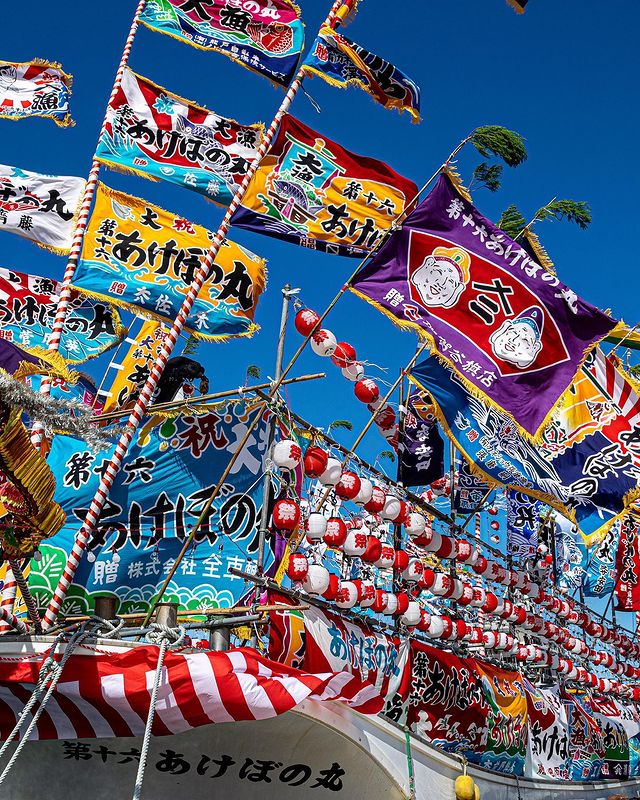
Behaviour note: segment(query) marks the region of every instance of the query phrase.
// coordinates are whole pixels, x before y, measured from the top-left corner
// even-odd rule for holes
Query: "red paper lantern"
[[[488,561],[484,556],[480,555],[477,560],[473,568],[474,572],[481,575],[485,573],[488,567]]]
[[[291,532],[297,527],[301,520],[301,511],[300,507],[295,501],[288,499],[279,499],[274,505],[272,518],[274,526],[278,530]]]
[[[454,551],[454,542],[451,538],[446,536],[442,536],[442,540],[439,548],[435,552],[438,557],[441,558],[447,559],[451,557]]]
[[[498,509],[494,506],[487,508],[487,510],[489,515],[496,516],[498,513]]]
[[[392,522],[397,525],[403,524],[405,521],[407,516],[410,511],[409,505],[404,501],[400,501],[400,510],[398,514],[393,518]]]
[[[397,606],[394,616],[402,616],[407,610],[409,606],[410,598],[405,592],[401,592],[396,595],[397,599]]]
[[[338,575],[331,573],[329,577],[329,585],[327,589],[322,593],[322,597],[328,600],[333,601],[336,597],[340,587],[340,581]]]
[[[385,493],[379,486],[373,486],[371,499],[364,505],[365,510],[373,514],[378,513],[384,508],[386,497]]]
[[[304,469],[307,476],[317,478],[326,470],[329,456],[328,453],[318,446],[310,446],[306,451],[304,457]]]
[[[369,378],[365,378],[355,383],[354,388],[354,394],[358,400],[366,404],[371,404],[376,402],[379,397],[379,388],[375,381]],[[375,421],[379,421],[377,417]]]
[[[486,592],[486,597],[482,610],[488,613],[492,613],[497,609],[498,605],[498,597],[491,591]]]
[[[338,367],[342,369],[347,367],[357,360],[356,352],[353,346],[346,342],[339,342],[336,347],[331,357],[331,361]]]
[[[314,327],[318,322],[320,318],[316,312],[310,309],[306,308],[297,312],[294,322],[296,330],[302,335],[306,337],[310,334]]]
[[[370,563],[375,563],[379,559],[382,552],[382,545],[379,539],[374,536],[367,536],[367,548],[361,557],[363,561]]]
[[[433,570],[426,567],[423,572],[420,582],[420,587],[426,590],[430,590],[433,585],[435,578],[435,574]]]
[[[394,562],[394,569],[399,572],[403,572],[407,568],[409,561],[409,557],[406,551],[402,550],[396,550]]]
[[[308,573],[309,565],[307,557],[300,553],[295,553],[290,555],[289,562],[287,566],[287,576],[293,581],[302,581]]]
[[[371,606],[371,610],[375,613],[383,613],[387,606],[388,600],[388,593],[385,591],[380,589],[376,589],[375,594],[375,598]]]
[[[323,538],[326,544],[332,547],[341,547],[344,543],[346,539],[348,531],[345,523],[340,517],[332,517],[327,520],[326,530]]]
[[[343,471],[339,481],[335,486],[335,493],[343,500],[353,500],[359,493],[361,484],[359,476],[355,472],[349,471]]]

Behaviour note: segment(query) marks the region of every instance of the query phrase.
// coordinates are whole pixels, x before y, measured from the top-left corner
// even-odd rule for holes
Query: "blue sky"
[[[515,201],[527,218],[554,196],[589,201],[595,221],[586,233],[566,223],[543,223],[537,228],[564,281],[587,300],[633,323],[637,321],[637,260],[632,247],[618,248],[632,220],[639,169],[635,146],[638,125],[636,40],[640,11],[636,4],[612,4],[608,13],[598,0],[532,0],[525,16],[516,15],[503,0],[406,0],[402,3],[362,0],[360,13],[345,32],[362,45],[396,63],[421,86],[424,122],[413,126],[408,116],[385,110],[360,90],[339,91],[314,78],[305,86],[322,110],[320,115],[301,93],[294,103],[293,115],[355,152],[381,159],[420,186],[462,138],[480,124],[502,124],[525,136],[529,157],[521,168],[505,171],[502,189],[495,196],[482,189],[473,195],[477,207],[494,220],[505,206]],[[78,5],[32,0],[26,15],[6,37],[0,58],[23,61],[35,57],[59,61],[74,77],[72,108],[76,127],[60,130],[49,120],[0,121],[1,162],[45,173],[87,175],[119,57],[136,3],[132,0]],[[300,288],[303,301],[320,312],[354,268],[353,260],[309,251],[243,231],[231,231],[231,237],[268,259],[269,283],[256,317],[262,329],[255,338],[199,348],[215,391],[242,384],[247,364],[258,364],[266,376],[272,374],[281,298],[280,289],[287,281]],[[206,53],[141,27],[129,61],[131,68],[170,90],[241,122],[270,121],[283,95],[268,82],[216,54]],[[348,294],[326,321],[339,340],[351,341],[361,358],[387,368],[386,379],[393,380],[415,350],[414,336],[398,332],[385,317]],[[353,421],[355,433],[340,435],[347,445],[364,422],[366,412],[336,367],[308,352],[301,359],[295,375],[327,368],[327,381],[287,390],[293,408],[319,426],[341,417]],[[198,195],[172,185],[104,171],[101,176],[108,186],[136,194],[215,230],[224,212]],[[10,234],[0,236],[0,266],[61,278],[65,262]],[[329,0],[300,0],[307,29],[307,48],[330,5]],[[370,459],[387,446],[374,429],[367,436],[361,452]],[[459,169],[466,178],[481,158],[469,148],[460,157]],[[287,342],[287,355],[296,350],[300,339],[291,325]],[[105,368],[104,358],[88,369],[97,375]],[[374,368],[371,377],[386,377]]]

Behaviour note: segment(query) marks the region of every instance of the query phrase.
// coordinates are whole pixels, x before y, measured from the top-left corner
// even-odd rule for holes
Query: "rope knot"
[[[157,623],[151,623],[150,628],[146,635],[149,642],[160,645],[163,641],[167,643],[167,647],[171,648],[175,648],[181,645],[186,635],[186,629],[182,626],[178,626],[174,628]]]

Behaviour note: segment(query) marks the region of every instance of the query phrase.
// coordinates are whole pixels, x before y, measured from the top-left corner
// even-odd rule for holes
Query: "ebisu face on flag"
[[[158,422],[158,416],[149,420],[139,433],[116,478],[94,534],[88,542],[88,556],[80,564],[65,604],[66,613],[89,613],[96,594],[110,593],[119,599],[119,613],[146,611],[177,557],[188,534],[226,466],[231,453],[235,452],[256,412],[237,402],[224,403],[201,414],[184,414]],[[226,492],[215,500],[195,537],[195,548],[187,553],[168,589],[166,598],[178,600],[185,609],[234,606],[248,590],[244,581],[231,573],[231,568],[249,571],[255,568],[258,546],[257,523],[259,519],[262,493],[261,477],[267,445],[268,412],[242,449],[239,459],[225,482]],[[67,515],[67,522],[57,536],[46,543],[42,559],[30,577],[30,587],[40,605],[46,606],[64,567],[68,553],[100,481],[101,468],[110,458],[114,449],[92,453],[83,441],[70,436],[56,435],[47,461],[57,477],[55,497]],[[269,546],[266,553],[265,570],[272,566],[275,555]]]
[[[61,70],[60,65],[37,59],[30,62],[12,62],[0,61],[0,118],[19,119],[35,116],[52,118],[61,128],[74,124],[69,113],[69,103],[71,92],[72,77]]]
[[[37,352],[48,345],[59,299],[60,285],[51,279],[0,268],[0,337],[17,344],[28,352]],[[70,363],[81,363],[102,353],[118,343],[126,331],[115,308],[88,298],[76,291],[72,291],[58,349],[61,356]]]
[[[616,324],[614,320],[586,302],[530,258],[525,251],[458,194],[448,176],[442,174],[433,190],[355,278],[351,290],[376,306],[402,327],[412,328],[431,341],[438,355],[461,376],[470,389],[510,415],[526,434],[537,437],[590,351]]]
[[[391,63],[379,56],[374,54],[325,25],[321,30],[301,67],[308,75],[317,75],[332,85],[344,88],[350,85],[359,86],[385,107],[408,111],[415,122],[420,121],[420,91],[418,86],[400,70]]]
[[[376,245],[378,241],[417,193],[416,185],[395,172],[382,162],[353,154],[287,114],[283,119],[275,140],[258,168],[240,205],[233,215],[231,223],[239,227],[283,239],[308,248],[346,256],[360,257]]]
[[[635,446],[640,430],[640,400],[624,377],[597,348],[588,358],[562,407],[555,412],[543,433],[541,445],[535,446],[522,435],[509,417],[470,393],[460,377],[433,356],[412,368],[411,379],[431,395],[438,420],[463,454],[491,479],[549,504],[580,525],[581,531],[588,537],[612,522],[640,497],[640,457]],[[567,423],[566,414],[570,405],[574,406],[575,422],[581,429],[581,439],[574,435],[574,428]]]
[[[287,86],[293,78],[304,43],[304,27],[300,17],[300,9],[290,0],[148,0],[140,19],[149,28],[171,36],[199,48],[222,53],[244,67],[263,75],[279,85]]]
[[[229,203],[257,155],[257,149],[264,130],[261,124],[243,125],[213,113],[180,97],[126,69],[117,93],[107,109],[107,121],[96,152],[97,159],[112,168],[155,180],[166,180],[202,194],[212,201],[225,205]]]
[[[70,249],[86,181],[78,177],[45,175],[10,166],[0,165],[0,230],[12,232],[29,239],[44,248],[61,255],[67,255]]]
[[[97,190],[94,210],[85,234],[81,256],[74,277],[74,287],[87,294],[130,309],[134,313],[164,321],[173,320],[203,262],[214,235],[210,231],[136,197],[112,190],[100,183]],[[250,335],[257,329],[253,322],[255,310],[266,281],[265,261],[227,238],[219,251],[208,279],[198,294],[186,327],[197,337],[210,340]]]

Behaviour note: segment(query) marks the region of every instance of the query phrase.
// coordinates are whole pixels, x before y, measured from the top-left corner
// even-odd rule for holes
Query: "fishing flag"
[[[526,495],[525,493],[508,489],[506,494],[507,506],[507,553],[519,560],[524,560],[534,557],[537,553],[541,506],[540,502]]]
[[[623,611],[640,611],[640,550],[638,542],[638,530],[640,526],[640,519],[630,512],[622,519],[619,543],[616,558],[616,568],[617,578],[616,591],[617,609]]]
[[[60,65],[35,58],[30,62],[12,62],[0,61],[0,118],[20,119],[32,116],[47,117],[53,119],[58,126],[65,127],[74,124],[69,113],[69,104],[71,92],[72,77],[63,72]]]
[[[591,711],[578,695],[567,696],[565,692],[562,697],[566,704],[569,722],[569,751],[571,756],[568,761],[569,779],[575,781],[598,780],[601,776],[605,753],[605,745],[602,732],[598,723]]]
[[[408,111],[414,122],[420,122],[420,91],[418,86],[393,64],[374,54],[338,33],[330,27],[324,26],[321,30],[301,68],[306,74],[319,76],[330,84],[342,88],[352,85],[358,86],[368,93],[384,107]]]
[[[111,168],[136,174],[154,180],[163,179],[200,193],[212,201],[225,205],[230,202],[246,174],[250,164],[257,156],[257,148],[264,131],[262,124],[244,125],[215,114],[180,97],[126,68],[118,91],[107,108],[107,121],[96,152],[97,159]]]
[[[300,17],[300,9],[290,0],[172,0],[148,0],[140,19],[150,29],[164,33],[198,48],[221,53],[241,65],[268,78],[279,85],[288,86],[295,73],[304,42],[304,27]]]
[[[602,733],[605,746],[604,760],[601,774],[603,778],[625,780],[629,778],[629,743],[625,725],[618,717],[618,710],[614,702],[607,697],[590,697],[590,704],[594,717],[598,723]]]
[[[249,411],[242,403],[230,402],[197,414],[185,414],[161,420],[154,416],[147,421],[125,459],[88,546],[89,556],[81,562],[65,605],[65,613],[90,613],[96,594],[112,593],[119,600],[119,613],[145,611],[174,562],[188,534],[226,466],[231,453],[235,452],[257,410]],[[246,582],[228,571],[232,568],[250,572],[255,569],[258,546],[257,524],[260,517],[263,464],[266,450],[268,415],[263,414],[255,433],[250,436],[225,484],[225,490],[214,502],[195,538],[196,547],[186,555],[168,589],[166,598],[177,600],[188,610],[234,606],[247,592]],[[55,497],[67,514],[67,525],[42,548],[43,557],[30,575],[30,586],[40,605],[46,607],[66,562],[67,556],[114,448],[93,454],[82,440],[60,434],[54,438],[48,462],[57,477]],[[274,564],[274,553],[267,548],[265,570]]]
[[[234,213],[231,223],[239,227],[283,239],[308,248],[346,256],[360,257],[374,246],[417,193],[416,185],[396,173],[382,162],[353,154],[287,114],[282,121],[277,136],[254,176],[242,203]]]
[[[588,543],[584,580],[583,584],[584,594],[588,597],[600,597],[611,594],[614,590],[616,585],[616,556],[619,544],[621,529],[621,522],[619,518],[608,528],[596,543]]]
[[[104,413],[122,407],[134,393],[141,390],[149,376],[151,367],[162,349],[168,330],[163,324],[157,321],[148,320],[143,323],[135,338],[126,340],[131,344],[120,364],[113,364],[109,366],[117,370],[116,376],[108,390],[101,390],[100,395],[105,398],[104,403]]]
[[[555,535],[550,542],[555,541],[557,571],[555,577],[555,584],[563,589],[573,592],[581,586],[584,580],[587,551],[585,538],[575,524],[567,518],[561,516],[557,516],[550,521],[555,528]]]
[[[172,322],[209,250],[213,234],[204,228],[136,197],[115,191],[99,183],[93,213],[84,238],[81,257],[74,276],[74,287],[84,293],[126,308],[137,314]],[[213,341],[231,337],[252,335],[256,329],[253,320],[258,300],[265,286],[265,261],[227,238],[217,255],[209,278],[201,289],[193,306],[187,327],[196,337]]]
[[[86,183],[84,179],[70,176],[57,176],[45,175],[0,164],[0,229],[18,234],[33,241],[39,246],[61,255],[66,255],[70,250],[79,210]]]
[[[49,395],[54,398],[69,401],[76,401],[92,408],[95,414],[99,414],[103,408],[97,397],[97,388],[92,378],[85,374],[78,373],[74,375],[75,381],[71,382],[60,377],[53,377],[49,379]],[[43,378],[39,375],[30,375],[25,380],[35,392],[39,393]],[[70,416],[76,416],[76,411],[71,407],[68,412]]]
[[[399,467],[398,480],[406,487],[427,486],[444,475],[444,446],[431,405],[425,398],[424,393],[416,390],[410,395],[403,423],[403,430],[398,442],[398,461]]]
[[[449,176],[441,175],[433,191],[405,220],[357,276],[350,289],[375,306],[403,328],[411,328],[430,341],[441,358],[458,373],[473,392],[508,413],[529,436],[537,436],[584,361],[587,354],[615,325],[615,321],[584,301],[534,261],[520,247],[458,194]]]
[[[16,343],[26,351],[38,353],[48,345],[59,299],[60,285],[56,280],[0,268],[0,338]],[[88,299],[76,291],[72,291],[58,349],[61,356],[69,363],[79,363],[95,357],[114,346],[120,341],[126,330],[121,324],[117,311],[108,305]]]
[[[457,486],[454,505],[456,513],[468,514],[478,512],[484,499],[491,488],[493,484],[489,485],[472,471],[469,463],[463,458],[457,473]]]
[[[559,687],[544,688],[532,685],[526,678],[522,678],[526,696],[529,731],[524,776],[533,779],[543,777],[558,781],[569,779],[569,769],[568,762],[570,758],[569,741],[569,723],[566,704],[560,695]]]

